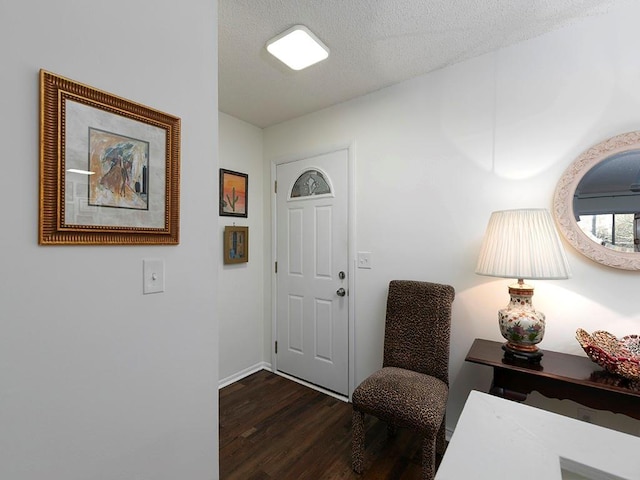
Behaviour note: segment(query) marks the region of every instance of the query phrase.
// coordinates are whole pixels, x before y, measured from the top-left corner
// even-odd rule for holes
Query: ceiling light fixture
[[[329,55],[329,48],[320,41],[316,35],[311,32],[308,28],[302,25],[296,25],[280,34],[269,41],[266,45],[267,51],[294,70],[301,70],[321,61],[326,59]]]

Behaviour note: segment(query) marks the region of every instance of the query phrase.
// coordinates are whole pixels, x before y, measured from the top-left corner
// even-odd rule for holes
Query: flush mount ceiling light
[[[301,70],[321,61],[325,59],[329,56],[329,49],[306,27],[302,25],[297,25],[280,34],[269,41],[266,46],[267,51],[294,70]]]

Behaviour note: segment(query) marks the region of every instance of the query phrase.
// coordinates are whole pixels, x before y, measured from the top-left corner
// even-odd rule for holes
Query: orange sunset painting
[[[234,216],[247,217],[247,195],[248,175],[223,169],[220,169],[220,215],[227,216]]]

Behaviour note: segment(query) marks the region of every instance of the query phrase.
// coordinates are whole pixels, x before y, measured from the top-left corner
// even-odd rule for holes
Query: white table
[[[436,476],[436,480],[497,480],[504,479],[533,480],[567,480],[571,479],[604,480],[640,480],[640,438],[476,391],[471,391]]]

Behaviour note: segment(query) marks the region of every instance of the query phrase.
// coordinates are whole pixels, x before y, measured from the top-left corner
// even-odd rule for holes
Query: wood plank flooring
[[[375,480],[408,480],[421,478],[419,437],[410,431],[400,430],[395,438],[387,438],[386,425],[371,416],[366,416],[366,456],[365,471],[361,476],[351,471],[351,405],[267,371],[262,370],[220,390],[220,479],[225,480],[264,480],[269,479],[288,480],[307,479],[311,480],[346,479]]]

